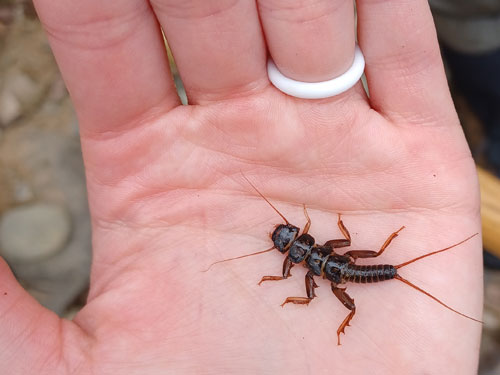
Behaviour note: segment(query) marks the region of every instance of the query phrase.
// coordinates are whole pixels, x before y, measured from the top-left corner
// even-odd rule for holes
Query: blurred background
[[[91,235],[77,120],[72,105],[33,7],[30,0],[0,0],[0,255],[6,259],[20,282],[38,301],[61,316],[71,319],[85,302],[88,287],[91,258]],[[481,350],[480,375],[500,375],[500,106],[500,0],[433,0],[431,2],[452,93],[466,135],[478,166],[482,197],[483,234],[485,250],[485,293],[484,328]]]

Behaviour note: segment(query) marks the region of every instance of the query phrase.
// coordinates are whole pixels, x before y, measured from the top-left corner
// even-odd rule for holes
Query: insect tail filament
[[[403,278],[398,274],[393,277],[394,278],[408,285],[426,295],[434,300],[446,308],[464,317],[479,323],[483,324],[483,322],[481,321],[466,315],[452,308],[429,293],[420,288],[409,281]]]
[[[443,249],[428,253],[401,264],[394,266],[397,269],[401,268],[416,261],[435,254],[446,251],[459,245],[467,241],[475,236],[479,234],[480,233],[475,233],[467,238],[455,244],[450,246]]]

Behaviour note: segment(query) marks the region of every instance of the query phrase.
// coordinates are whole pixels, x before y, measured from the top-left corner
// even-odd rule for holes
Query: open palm
[[[303,267],[295,267],[287,280],[256,285],[263,275],[281,275],[282,254],[275,252],[208,267],[212,262],[270,248],[269,232],[282,220],[243,178],[244,174],[295,226],[304,227],[302,204],[307,205],[312,221],[310,232],[319,243],[342,236],[335,223],[340,212],[353,238],[353,248],[378,250],[389,234],[405,224],[406,228],[381,257],[365,263],[401,263],[424,253],[449,246],[479,231],[478,190],[474,167],[448,92],[430,15],[425,1],[400,2],[358,1],[359,43],[366,57],[369,99],[360,85],[334,98],[310,101],[285,96],[270,85],[265,72],[266,50],[260,16],[268,48],[282,71],[297,79],[321,80],[345,70],[354,47],[354,35],[344,35],[352,24],[352,3],[311,1],[285,9],[283,1],[234,1],[159,1],[87,2],[39,0],[35,2],[79,114],[92,219],[94,252],[88,303],[73,321],[64,321],[37,305],[15,281],[2,263],[1,285],[9,293],[0,300],[0,360],[12,374],[35,373],[190,374],[305,374],[472,373],[476,369],[481,325],[451,312],[425,296],[395,280],[378,284],[348,285],[348,293],[357,301],[356,315],[338,347],[336,329],[348,312],[332,294],[328,282],[318,279],[317,298],[308,306],[280,305],[287,296],[305,296]],[[402,275],[465,314],[479,318],[482,304],[480,242],[477,236],[457,248],[401,269]],[[175,56],[191,105],[181,106],[171,80],[158,22],[162,25]],[[321,30],[335,23],[336,38]]]

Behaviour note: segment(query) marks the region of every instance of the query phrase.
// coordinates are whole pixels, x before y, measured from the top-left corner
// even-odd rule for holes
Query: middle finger
[[[178,67],[190,104],[198,104],[243,95],[266,86],[267,82],[265,68],[266,55],[265,46],[255,3],[247,0],[155,0],[151,2],[162,26]]]
[[[290,78],[301,81],[314,82],[329,80],[342,74],[348,70],[353,62],[355,42],[354,15],[354,6],[352,0],[303,0],[299,1],[279,0],[257,0],[270,54],[281,73]]]

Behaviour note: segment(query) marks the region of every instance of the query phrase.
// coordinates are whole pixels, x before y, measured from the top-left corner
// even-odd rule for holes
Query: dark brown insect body
[[[325,267],[324,272],[327,279],[338,284],[343,284],[348,282],[359,283],[371,283],[393,279],[397,273],[397,271],[395,267],[391,265],[355,265],[350,258],[342,255],[330,255],[325,261]]]
[[[378,264],[374,265],[358,265],[354,262],[359,258],[375,258],[382,254],[392,241],[404,227],[391,234],[378,251],[366,250],[350,250],[341,255],[336,253],[335,249],[351,246],[351,240],[350,234],[338,214],[338,226],[344,237],[343,239],[336,239],[328,241],[323,245],[316,244],[314,238],[308,233],[311,222],[304,205],[304,212],[307,222],[301,235],[299,228],[289,223],[285,217],[261,194],[251,182],[247,179],[249,183],[266,202],[282,217],[286,224],[277,225],[271,236],[274,246],[266,250],[220,261],[213,263],[209,268],[214,264],[259,254],[276,249],[287,256],[283,262],[282,276],[264,276],[258,284],[266,281],[287,279],[290,275],[291,268],[296,264],[303,263],[308,269],[305,279],[307,297],[288,297],[281,306],[290,303],[308,305],[316,296],[314,290],[317,286],[314,280],[315,275],[330,280],[332,292],[350,312],[346,317],[337,330],[338,344],[340,346],[340,336],[355,314],[356,308],[354,300],[346,293],[346,289],[338,286],[347,283],[373,283],[392,279],[396,279],[423,293],[450,310],[462,316],[477,322],[482,322],[453,309],[435,297],[398,275],[398,269],[425,257],[445,251],[465,242],[476,235],[477,233],[460,242],[446,248],[426,254],[399,265]]]

